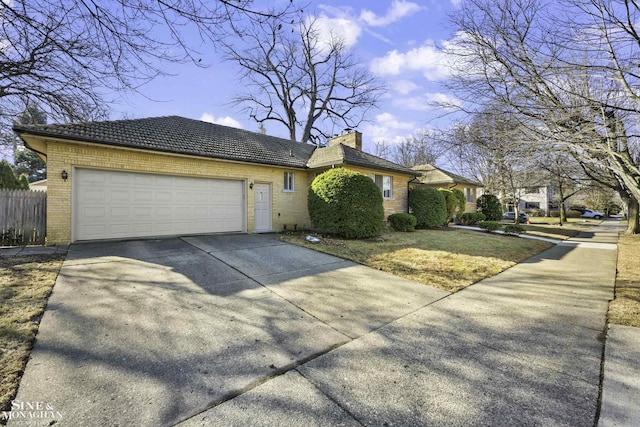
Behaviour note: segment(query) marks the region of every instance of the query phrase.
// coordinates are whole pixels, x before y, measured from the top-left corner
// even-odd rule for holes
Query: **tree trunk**
[[[638,200],[633,197],[629,197],[627,204],[628,206],[628,226],[625,234],[640,234],[640,219],[639,221],[640,210]]]
[[[566,213],[564,203],[565,201],[564,197],[564,193],[561,185],[558,186],[559,192],[559,226],[563,226],[563,225],[566,221]]]

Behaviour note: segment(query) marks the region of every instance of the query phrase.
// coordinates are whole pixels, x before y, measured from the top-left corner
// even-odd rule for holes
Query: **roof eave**
[[[370,169],[379,170],[397,173],[417,177],[421,174],[414,171],[402,169],[397,168],[385,167],[381,165],[374,165],[364,162],[352,162],[354,161],[349,162],[345,161],[344,163],[356,166],[366,167]]]
[[[83,143],[96,144],[103,146],[137,150],[158,152],[168,154],[186,155],[206,159],[213,159],[271,166],[275,166],[288,168],[303,169],[307,168],[306,164],[252,160],[228,156],[219,156],[205,155],[191,152],[165,149],[158,147],[148,147],[137,145],[134,146],[113,141],[106,142],[103,140],[58,134],[39,132],[32,132],[28,129],[20,129],[23,133],[18,133],[14,126],[14,132],[15,130],[28,147],[37,153],[46,156],[46,153],[42,153],[29,145],[22,135],[28,135],[45,138],[53,138],[66,141]]]

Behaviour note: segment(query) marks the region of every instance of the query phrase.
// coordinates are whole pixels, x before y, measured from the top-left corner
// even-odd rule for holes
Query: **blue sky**
[[[325,31],[339,31],[364,65],[389,88],[378,110],[371,111],[366,118],[370,121],[357,128],[362,132],[365,150],[372,151],[374,142],[382,140],[390,144],[397,142],[421,129],[442,125],[444,119],[437,119],[442,113],[428,106],[431,100],[450,97],[443,91],[442,84],[448,74],[441,49],[454,36],[446,14],[456,9],[461,0],[378,0],[374,2],[365,0],[312,1],[312,6]],[[220,54],[212,52],[203,56],[212,65],[208,68],[200,68],[191,64],[169,65],[166,71],[172,75],[158,78],[140,89],[144,95],[128,95],[112,104],[112,119],[173,115],[177,115],[258,131],[258,125],[231,103],[232,97],[240,92],[240,83],[237,78],[238,70],[232,63],[222,62]],[[286,128],[268,122],[266,129],[268,134],[287,137]]]

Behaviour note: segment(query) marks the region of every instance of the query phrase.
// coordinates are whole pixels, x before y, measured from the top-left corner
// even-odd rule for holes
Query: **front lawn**
[[[617,272],[615,288],[615,299],[609,304],[609,322],[616,324],[628,326],[640,327],[640,270],[639,266],[640,254],[640,235],[631,235],[621,234],[618,243],[618,253]]]
[[[61,255],[34,255],[30,256],[18,256],[0,257],[0,411],[10,410],[10,402],[14,397],[31,348],[35,339],[41,317],[65,256]]]
[[[320,242],[315,244],[307,242],[304,234],[290,234],[281,236],[283,240],[347,259],[352,261],[451,292],[457,291],[485,278],[492,276],[554,245],[543,241],[505,236],[460,229],[449,228],[433,230],[420,230],[408,233],[395,232],[385,233],[379,239],[361,240],[349,240],[333,238],[321,238]]]

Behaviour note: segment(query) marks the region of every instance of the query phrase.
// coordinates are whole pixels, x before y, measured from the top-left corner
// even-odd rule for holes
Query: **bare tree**
[[[522,197],[532,188],[549,185],[548,177],[540,167],[541,160],[536,150],[532,149],[532,140],[535,136],[525,127],[508,106],[493,102],[483,106],[481,110],[469,116],[469,123],[460,122],[453,126],[448,132],[444,132],[440,142],[446,149],[447,161],[459,175],[472,177],[483,184],[485,193],[498,196],[504,208],[512,208],[517,214]],[[516,214],[515,221],[519,220]]]
[[[481,124],[483,116],[474,116],[469,123],[458,122],[443,134],[442,142],[447,148],[445,156],[453,171],[460,175],[469,177],[483,184],[486,193],[497,195],[503,189],[500,182],[500,172],[504,163],[499,154],[499,150],[492,147],[490,129]]]
[[[241,44],[226,43],[227,59],[238,64],[243,71],[242,79],[247,89],[246,93],[237,96],[234,101],[243,106],[257,123],[276,122],[288,128],[290,139],[319,144],[335,133],[334,129],[355,128],[362,122],[367,112],[376,106],[384,88],[380,81],[371,75],[339,36],[330,33],[328,40],[321,34],[315,18],[299,16],[299,24],[291,29],[283,27],[280,21],[272,19],[255,23],[246,31]]]
[[[375,156],[387,159],[391,159],[392,146],[383,140],[373,142],[374,147],[373,148],[373,153]]]
[[[640,172],[637,155],[638,136],[635,132],[640,109],[639,76],[637,72],[637,58],[640,42],[635,26],[640,22],[640,6],[636,1],[584,0],[564,0],[556,7],[539,0],[468,0],[453,19],[460,35],[458,44],[450,52],[457,56],[459,69],[451,86],[467,103],[466,108],[473,110],[473,104],[496,101],[509,106],[524,125],[540,136],[535,140],[547,142],[551,140],[588,169],[604,168],[613,175],[622,196],[640,200]]]
[[[248,23],[270,19],[283,19],[288,10],[276,11],[261,9],[251,0],[176,1],[152,0],[14,0],[0,2],[0,123],[7,124],[32,103],[40,105],[52,120],[62,121],[105,116],[105,90],[134,90],[163,72],[163,61],[192,61],[198,65],[204,66],[196,49],[206,41],[215,46],[229,33],[238,32]]]
[[[420,130],[413,135],[405,139],[398,144],[391,147],[391,151],[389,158],[396,163],[409,167],[425,164],[435,165],[445,152],[447,148],[438,143],[438,139],[434,131]]]
[[[565,207],[566,203],[569,199],[585,189],[588,185],[588,181],[578,163],[572,156],[562,150],[558,150],[552,145],[550,145],[538,155],[539,163],[540,168],[545,172],[545,178],[551,184],[555,192],[554,201],[558,203],[559,215],[559,225],[562,226],[566,221],[566,211]]]

